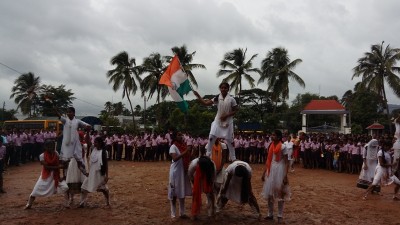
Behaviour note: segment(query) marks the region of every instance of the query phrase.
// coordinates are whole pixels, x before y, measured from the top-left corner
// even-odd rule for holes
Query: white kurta
[[[53,176],[53,172],[52,170],[50,176],[46,179],[42,179],[42,178],[41,174],[35,185],[31,194],[31,196],[36,197],[47,197],[57,193],[57,189],[55,186],[55,182]],[[44,153],[42,153],[39,157],[40,161],[44,161]],[[58,154],[56,151],[55,153],[58,155]]]
[[[94,192],[98,190],[104,190],[108,189],[107,185],[104,184],[104,182],[105,176],[101,176],[101,165],[103,164],[102,159],[102,150],[98,150],[94,148],[91,154],[90,159],[90,169],[89,176],[85,178],[81,188],[88,191],[89,192]]]
[[[215,118],[211,125],[210,134],[220,138],[223,138],[227,140],[233,140],[234,129],[233,124],[233,116],[229,117],[226,121],[221,121],[220,118],[222,114],[224,114],[232,112],[232,108],[236,106],[237,106],[236,100],[228,94],[224,99],[221,94],[220,94],[218,98],[218,102],[215,102],[217,105],[218,110]]]
[[[168,199],[172,201],[173,197],[179,198],[183,198],[186,196],[190,196],[192,195],[192,191],[190,182],[188,174],[185,173],[184,168],[183,162],[182,158],[177,161],[172,161],[170,168],[169,176],[168,193]],[[173,144],[170,148],[169,153],[170,154],[174,153],[178,155],[177,156],[181,155],[181,154],[178,148]]]
[[[274,153],[273,155],[270,168],[270,173],[266,175],[261,195],[267,200],[271,197],[274,199],[287,201],[290,200],[290,194],[291,196],[290,190],[288,185],[285,185],[283,193],[282,191],[282,187],[285,176],[286,165],[285,162],[284,157],[287,157],[287,150],[286,146],[282,143],[281,151],[280,160],[276,162],[276,156]]]
[[[363,163],[362,169],[359,176],[359,179],[366,182],[370,183],[373,181],[375,173],[376,168],[378,164],[378,159],[377,155],[379,142],[375,139],[373,139],[365,146],[363,154],[363,159],[365,159],[365,163]],[[365,165],[368,166],[366,170],[364,169]]]
[[[242,203],[241,197],[242,179],[244,178],[235,176],[235,171],[236,167],[240,165],[245,167],[248,171],[249,173],[249,177],[251,180],[252,170],[248,163],[241,161],[236,161],[232,163],[226,168],[225,175],[222,187],[224,187],[227,180],[228,174],[231,174],[232,176],[228,186],[228,188],[225,194],[226,198],[240,204]]]
[[[82,147],[81,143],[79,139],[78,128],[90,125],[80,120],[75,118],[75,117],[71,120],[67,117],[61,117],[60,119],[63,124],[63,137],[60,156],[62,160],[66,161],[72,158],[74,158],[78,161],[83,161],[82,158]]]

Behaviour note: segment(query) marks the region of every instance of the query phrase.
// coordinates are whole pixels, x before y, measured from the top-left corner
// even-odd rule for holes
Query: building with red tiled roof
[[[379,136],[383,134],[383,131],[385,127],[381,124],[377,122],[374,122],[374,123],[367,127],[366,129],[368,130],[368,134],[372,136],[374,135],[378,135]]]
[[[348,134],[346,133],[351,133],[351,128],[347,126],[347,114],[349,113],[338,101],[334,100],[311,100],[311,102],[307,104],[301,112],[302,116],[302,132],[303,132],[307,133],[307,114],[334,114],[341,115],[340,120],[341,118],[341,122],[340,131],[342,133]]]
[[[335,100],[311,100],[311,102],[307,104],[301,113],[304,114],[338,114],[347,113],[346,109],[337,101]]]

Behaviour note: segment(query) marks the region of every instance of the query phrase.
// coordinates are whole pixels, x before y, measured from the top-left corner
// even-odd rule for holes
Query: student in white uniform
[[[108,179],[108,165],[107,158],[108,160],[107,151],[105,148],[105,145],[102,137],[96,137],[94,141],[94,148],[90,156],[90,167],[89,176],[85,178],[81,187],[82,191],[82,198],[79,207],[83,208],[86,204],[87,198],[89,192],[102,192],[105,198],[106,202],[106,206],[110,206],[110,199],[109,190],[107,185]]]
[[[252,209],[256,211],[258,215],[258,219],[261,220],[261,215],[257,200],[254,195],[252,189],[251,182],[252,170],[248,163],[241,161],[237,160],[231,164],[226,168],[226,174],[217,199],[217,211],[221,210],[227,203],[229,199],[237,203],[242,204],[248,203]]]
[[[393,198],[394,200],[398,200],[400,199],[396,196],[400,188],[400,181],[397,176],[392,175],[392,171],[391,170],[392,164],[391,157],[389,153],[389,149],[390,150],[392,146],[392,142],[390,141],[385,141],[382,146],[382,149],[378,151],[378,164],[376,168],[374,178],[371,185],[370,185],[366,191],[364,196],[363,199],[366,200],[368,195],[377,185],[382,184],[380,185],[385,186],[389,185],[393,183],[396,185],[395,188]]]
[[[169,173],[168,196],[171,206],[171,218],[174,219],[176,218],[176,200],[179,199],[180,214],[180,218],[184,219],[189,218],[185,212],[185,196],[191,196],[192,194],[191,186],[188,174],[185,168],[188,161],[187,166],[189,166],[190,160],[190,153],[187,149],[183,139],[183,136],[181,132],[173,132],[172,137],[173,143],[170,148],[169,153],[172,159]]]
[[[215,197],[213,188],[214,184],[215,176],[215,165],[212,160],[208,157],[202,155],[200,157],[193,159],[189,166],[188,173],[193,185],[192,192],[192,208],[191,212],[193,220],[197,220],[200,213],[202,203],[202,199],[201,197],[202,193],[205,193],[207,197],[207,202],[208,216],[210,217],[215,215]]]
[[[263,188],[261,193],[263,197],[268,203],[268,216],[264,219],[269,220],[273,220],[274,214],[273,216],[274,201],[277,200],[278,202],[278,223],[283,222],[283,212],[284,202],[290,200],[290,193],[289,184],[287,176],[289,168],[289,163],[287,149],[284,143],[282,143],[282,133],[280,130],[276,130],[271,134],[272,142],[270,145],[267,158],[266,166],[263,173],[261,178],[264,183]]]
[[[60,171],[61,165],[59,159],[59,154],[55,150],[55,144],[53,141],[47,140],[44,145],[45,151],[39,156],[41,165],[43,166],[41,174],[33,189],[32,193],[31,193],[27,204],[24,209],[30,209],[36,197],[47,197],[51,196],[57,192],[57,188],[60,181]]]
[[[200,102],[202,104],[206,106],[217,105],[218,109],[216,116],[211,126],[210,134],[209,135],[208,146],[206,154],[208,156],[210,156],[212,147],[217,138],[221,138],[225,139],[228,146],[230,159],[232,161],[236,160],[235,150],[232,144],[234,139],[233,117],[238,110],[238,106],[234,98],[228,94],[230,86],[227,82],[224,82],[219,85],[219,88],[221,93],[211,100],[207,99],[203,99],[195,90],[193,92]]]

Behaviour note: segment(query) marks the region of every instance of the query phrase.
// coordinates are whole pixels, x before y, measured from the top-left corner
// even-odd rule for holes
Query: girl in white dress
[[[61,165],[59,161],[59,154],[55,150],[55,143],[52,141],[46,141],[44,145],[45,151],[39,156],[41,165],[43,165],[42,171],[40,176],[33,189],[32,193],[31,193],[27,204],[24,209],[30,209],[36,197],[47,197],[51,196],[57,192],[58,183],[60,182],[60,171]]]
[[[397,196],[396,196],[399,190],[400,186],[400,181],[397,176],[392,175],[391,166],[392,168],[392,160],[388,150],[390,150],[392,146],[392,142],[390,141],[385,141],[382,146],[382,149],[378,151],[378,164],[375,170],[375,174],[372,183],[368,188],[365,193],[363,199],[366,200],[368,195],[374,188],[380,184],[383,186],[387,186],[393,183],[396,185],[393,198],[395,200],[399,200]]]
[[[266,167],[261,178],[264,183],[262,191],[262,195],[264,199],[268,201],[268,216],[264,219],[269,220],[273,220],[273,214],[274,200],[278,200],[278,223],[282,222],[284,202],[290,200],[291,193],[289,188],[287,174],[288,174],[289,166],[288,155],[286,146],[281,142],[282,136],[282,132],[279,130],[275,130],[271,137],[273,142],[270,145],[267,158]]]
[[[82,191],[82,199],[80,203],[79,207],[83,208],[86,204],[88,193],[97,191],[103,193],[106,200],[106,206],[110,206],[110,201],[109,190],[107,185],[108,179],[108,164],[107,160],[108,158],[107,153],[104,142],[102,137],[96,137],[94,141],[94,148],[90,156],[90,167],[89,176],[85,178],[81,187]]]
[[[257,200],[254,195],[252,190],[251,181],[252,170],[248,163],[241,161],[237,160],[229,165],[226,169],[225,177],[218,196],[217,201],[217,211],[221,210],[227,203],[229,199],[240,204],[248,203],[252,209],[258,213],[258,219],[261,220],[261,215]]]
[[[176,200],[179,199],[180,214],[180,218],[189,218],[185,213],[185,196],[191,196],[192,194],[191,186],[188,174],[188,169],[190,161],[190,152],[186,149],[186,145],[183,140],[183,136],[181,132],[176,132],[172,134],[173,143],[170,148],[169,153],[172,158],[172,162],[170,168],[169,174],[168,195],[168,199],[170,200],[171,208],[171,217],[173,220],[176,216]]]
[[[212,146],[213,146],[217,138],[221,138],[225,139],[229,150],[229,156],[232,161],[236,160],[235,150],[232,144],[234,139],[233,117],[238,110],[238,106],[234,98],[228,94],[230,86],[227,82],[224,82],[219,85],[219,88],[221,93],[212,100],[207,99],[203,99],[196,91],[193,91],[194,95],[197,97],[201,104],[208,106],[217,105],[218,109],[215,119],[212,123],[209,138],[208,146],[206,154],[207,156],[211,155]]]

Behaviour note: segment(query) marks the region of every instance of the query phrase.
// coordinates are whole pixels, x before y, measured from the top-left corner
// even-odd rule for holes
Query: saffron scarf
[[[222,165],[222,148],[220,143],[213,145],[212,149],[212,153],[211,156],[212,160],[215,164],[216,168],[216,171],[219,171],[221,169]]]
[[[271,143],[269,148],[268,155],[266,163],[267,178],[269,176],[270,172],[271,163],[272,163],[273,154],[275,154],[275,161],[280,161],[281,151],[282,143],[279,141],[276,145],[275,142],[273,142]]]
[[[184,169],[185,172],[187,172],[189,167],[190,162],[190,158],[191,154],[187,154],[183,156],[182,157]],[[179,150],[181,155],[184,151],[188,150],[187,149],[187,145],[186,144],[182,142],[183,143],[176,141],[175,140],[174,144]]]
[[[192,211],[191,209],[192,216],[197,216],[200,212],[201,205],[202,201],[201,197],[202,191],[207,194],[207,193],[211,193],[213,190],[213,184],[207,182],[207,176],[201,170],[199,165],[197,165],[195,173],[192,191]]]
[[[46,151],[44,153],[44,160],[47,164],[49,166],[59,166],[59,158],[57,154],[54,154],[56,153],[51,154]],[[55,187],[58,187],[58,185],[60,178],[60,170],[58,169],[54,169],[53,172],[53,176],[55,183]],[[51,170],[45,168],[45,166],[43,166],[41,176],[43,180],[47,179],[51,174]]]

